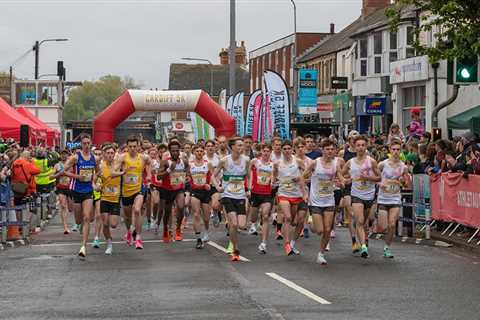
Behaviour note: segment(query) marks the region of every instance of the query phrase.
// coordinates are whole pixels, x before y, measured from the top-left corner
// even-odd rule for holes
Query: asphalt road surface
[[[480,258],[466,254],[455,248],[442,248],[395,243],[392,248],[396,259],[386,261],[382,256],[383,242],[370,240],[371,256],[368,260],[352,256],[346,229],[338,230],[328,255],[328,266],[317,265],[315,261],[319,241],[317,236],[299,240],[298,247],[302,252],[299,256],[284,256],[280,242],[271,239],[267,256],[257,254],[258,237],[245,234],[240,236],[243,261],[232,263],[222,250],[227,245],[224,228],[213,229],[210,245],[201,250],[196,250],[191,225],[185,232],[186,241],[164,244],[151,232],[145,233],[145,250],[137,250],[122,243],[115,243],[113,256],[104,256],[104,243],[101,249],[88,248],[87,260],[78,260],[79,233],[63,236],[61,226],[51,224],[46,231],[35,237],[32,245],[6,250],[0,254],[0,319],[7,319],[205,319],[370,319],[480,319]],[[116,241],[120,241],[121,232],[115,232]]]

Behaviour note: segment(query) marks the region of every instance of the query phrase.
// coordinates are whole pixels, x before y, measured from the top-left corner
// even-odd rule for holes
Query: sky
[[[171,63],[182,63],[181,57],[206,58],[218,64],[220,49],[229,46],[229,0],[0,0],[0,71],[8,71],[9,66],[23,56],[13,68],[18,78],[33,78],[34,68],[34,53],[29,51],[36,40],[55,38],[68,38],[69,42],[46,42],[40,48],[40,75],[56,73],[56,60],[63,60],[67,71],[67,80],[77,81],[94,80],[106,74],[129,76],[143,84],[145,88],[168,88],[169,67]],[[236,36],[238,43],[243,39],[249,51],[289,34],[293,33],[293,8],[290,0],[236,0],[237,13]],[[302,32],[329,32],[329,23],[335,23],[337,32],[346,26],[360,15],[362,0],[296,0],[297,10],[297,31]]]

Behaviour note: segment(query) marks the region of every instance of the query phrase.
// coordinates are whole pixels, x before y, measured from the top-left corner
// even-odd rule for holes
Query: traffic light
[[[478,60],[478,56],[473,56],[475,57],[457,58],[455,61],[455,84],[473,84],[478,82],[479,75]]]

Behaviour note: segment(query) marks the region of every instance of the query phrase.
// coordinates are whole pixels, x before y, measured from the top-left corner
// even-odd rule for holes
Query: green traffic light
[[[456,59],[456,83],[463,84],[470,84],[478,82],[478,57],[469,57],[462,59]]]
[[[469,79],[471,75],[468,69],[467,68],[463,68],[461,71],[461,73],[460,73],[462,78],[467,79]]]

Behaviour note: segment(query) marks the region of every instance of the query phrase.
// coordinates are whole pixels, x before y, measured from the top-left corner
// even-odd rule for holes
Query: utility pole
[[[229,59],[229,95],[232,96],[235,94],[236,88],[235,79],[236,81],[236,60],[235,62],[236,56],[236,7],[235,0],[230,0],[230,36]]]
[[[292,71],[293,69],[293,96],[292,107],[290,111],[291,114],[290,121],[292,121],[292,113],[294,116],[297,112],[297,100],[298,82],[297,57],[297,17],[296,4],[294,0],[290,0],[293,6],[294,20],[294,55],[292,60],[293,64]]]

